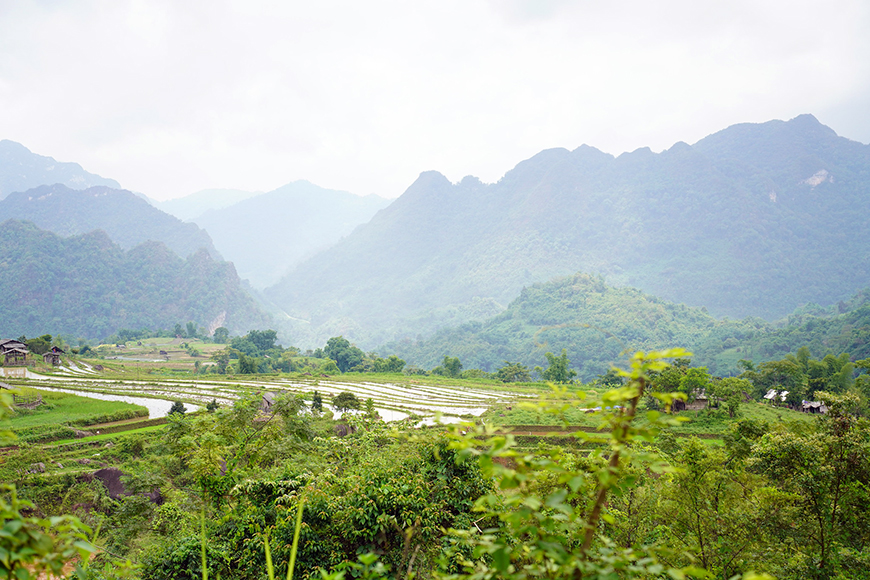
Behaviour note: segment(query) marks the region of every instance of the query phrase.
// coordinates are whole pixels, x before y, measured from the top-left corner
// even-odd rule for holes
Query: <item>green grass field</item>
[[[27,387],[16,387],[15,392],[20,395],[29,396],[41,395],[44,403],[32,410],[18,408],[9,421],[10,426],[22,441],[32,442],[72,435],[72,428],[84,428],[89,425],[138,417],[147,417],[149,411],[144,407],[128,403],[104,401],[65,393],[45,391]]]

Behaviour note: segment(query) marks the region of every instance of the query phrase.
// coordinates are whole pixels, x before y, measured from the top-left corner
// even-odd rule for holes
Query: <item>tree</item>
[[[680,378],[679,391],[686,394],[689,400],[693,400],[702,391],[706,389],[709,384],[711,377],[706,367],[693,367],[685,370],[685,374]]]
[[[361,408],[361,403],[357,397],[352,393],[344,391],[333,397],[332,404],[333,408],[340,412],[345,412],[352,409],[357,410]]]
[[[228,342],[229,338],[229,330],[224,327],[219,327],[214,330],[213,338],[214,342],[220,344],[224,344]]]
[[[713,381],[709,386],[710,395],[719,399],[722,401],[728,413],[730,418],[736,417],[738,413],[740,404],[744,398],[744,393],[748,393],[752,391],[752,386],[749,380],[730,377]]]
[[[260,395],[250,395],[236,400],[232,406],[222,407],[214,412],[183,418],[179,415],[170,415],[164,435],[166,444],[173,453],[184,459],[190,473],[200,485],[203,495],[219,506],[225,497],[238,482],[239,471],[245,468],[254,469],[273,463],[282,454],[295,447],[295,443],[310,437],[308,418],[300,412],[303,403],[299,398],[291,396],[276,397],[270,414],[262,420]],[[294,447],[281,446],[281,441]]]
[[[176,323],[173,332],[176,337],[180,338],[184,338],[186,337],[186,333],[184,329],[180,323]]]
[[[404,368],[406,363],[404,360],[393,354],[386,359],[380,358],[375,359],[374,364],[374,369],[376,372],[387,373],[401,373]]]
[[[432,369],[432,374],[433,374],[455,378],[459,377],[463,366],[458,357],[454,357],[444,356],[444,358],[441,365]]]
[[[219,408],[219,404],[217,403],[216,399],[213,398],[206,406],[206,410],[210,413],[212,413],[218,409]]]
[[[25,342],[30,351],[35,354],[44,354],[50,350],[52,343],[52,335],[46,334],[37,338],[29,339]]]
[[[189,321],[186,325],[186,338],[198,338],[198,333],[197,328],[195,322]]]
[[[212,354],[211,359],[216,362],[216,371],[220,374],[226,374],[229,363],[230,358],[230,354],[228,349],[223,349]]]
[[[788,537],[795,548],[808,551],[803,578],[833,578],[836,574],[836,561],[845,549],[862,552],[870,541],[870,528],[866,524],[870,515],[870,426],[867,421],[854,415],[852,411],[858,404],[857,396],[850,394],[840,396],[820,391],[819,398],[828,405],[829,413],[823,419],[817,432],[798,433],[782,430],[766,433],[752,448],[751,467],[766,476],[784,491],[796,494],[798,504],[805,517],[795,519],[795,530],[789,530]]]
[[[561,355],[557,356],[550,352],[544,353],[549,365],[546,370],[542,370],[541,367],[534,368],[542,377],[546,381],[558,383],[567,383],[577,375],[576,371],[569,369],[570,362],[568,358],[566,349],[562,349]]]
[[[311,407],[312,411],[318,413],[322,412],[322,399],[320,395],[317,391],[314,391]]]
[[[186,413],[186,408],[182,401],[177,400],[173,402],[173,403],[169,411],[169,415],[176,414],[182,415]]]
[[[529,369],[520,363],[512,363],[508,361],[505,361],[503,366],[496,372],[496,378],[506,383],[517,382],[530,382],[531,380]]]
[[[621,387],[624,383],[624,379],[619,375],[617,370],[612,368],[605,374],[598,375],[594,382],[602,388],[611,389]]]
[[[249,357],[244,354],[240,352],[238,356],[238,370],[240,374],[255,374],[257,371],[257,359],[254,357]]]
[[[765,552],[771,542],[777,542],[766,535],[769,530],[789,526],[788,494],[777,493],[765,486],[755,477],[746,475],[743,461],[736,461],[721,450],[705,445],[696,437],[677,442],[674,450],[667,453],[673,465],[678,468],[655,483],[651,482],[657,508],[653,518],[666,538],[665,544],[685,546],[689,554],[710,574],[710,578],[740,578],[739,573],[751,566],[763,565],[773,554]]]
[[[256,347],[260,353],[264,353],[269,350],[275,348],[275,344],[277,337],[277,332],[274,330],[251,330],[246,336]]]
[[[333,360],[336,364],[341,372],[346,372],[363,362],[364,356],[363,351],[353,345],[346,339],[342,336],[329,338],[323,352],[324,356]]]

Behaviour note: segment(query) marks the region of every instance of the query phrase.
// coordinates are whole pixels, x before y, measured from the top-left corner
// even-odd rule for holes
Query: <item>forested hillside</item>
[[[340,329],[364,347],[426,333],[443,326],[493,313],[518,295],[523,286],[580,271],[603,275],[608,283],[633,286],[667,300],[707,307],[713,316],[781,318],[805,303],[832,304],[867,286],[870,267],[870,221],[854,219],[870,211],[870,147],[838,136],[808,114],[786,121],[732,126],[691,146],[681,142],[658,155],[645,148],[615,157],[584,145],[573,151],[558,149],[544,151],[508,172],[498,183],[487,185],[470,176],[455,185],[436,172],[425,172],[399,199],[334,247],[305,262],[265,293],[291,315],[307,321],[293,330],[316,344]]]
[[[870,357],[870,289],[830,309],[808,306],[790,316],[787,323],[776,325],[757,318],[738,320],[717,320],[704,309],[671,303],[628,287],[619,288],[607,285],[600,276],[577,274],[525,288],[504,312],[481,322],[470,322],[454,328],[444,329],[425,339],[398,341],[388,344],[380,350],[398,355],[410,364],[429,369],[440,364],[444,356],[458,357],[465,367],[493,372],[507,361],[520,363],[528,367],[547,366],[546,352],[560,353],[564,348],[580,380],[589,381],[625,359],[624,351],[658,349],[677,344],[694,352],[693,364],[708,367],[715,375],[739,374],[738,360],[744,359],[759,362],[776,359],[807,345],[814,356],[847,352],[853,360]]]
[[[482,322],[470,322],[456,328],[441,330],[431,337],[416,341],[399,341],[389,344],[383,351],[394,352],[409,363],[429,368],[439,364],[444,355],[457,356],[466,368],[478,368],[491,372],[503,365],[505,361],[519,362],[529,367],[547,366],[545,352],[559,353],[564,348],[581,381],[607,372],[611,364],[624,359],[623,350],[647,350],[677,345],[696,351],[703,345],[714,351],[727,338],[744,339],[768,328],[769,324],[760,319],[741,322],[718,321],[702,309],[670,303],[631,288],[618,288],[605,284],[600,276],[578,274],[525,288],[504,312]]]
[[[348,192],[325,189],[306,181],[296,181],[269,192],[245,199],[222,209],[214,209],[195,218],[195,222],[208,231],[222,255],[235,264],[240,276],[259,288],[274,284],[292,267],[313,254],[334,244],[360,224],[367,222],[376,212],[389,204],[390,200],[374,195],[358,196]]]
[[[40,186],[27,191],[12,194],[0,202],[0,221],[11,219],[31,221],[39,227],[53,232],[61,236],[84,234],[98,229],[106,232],[111,240],[125,249],[130,249],[148,240],[162,242],[179,256],[185,258],[204,248],[214,259],[221,259],[208,234],[194,224],[186,223],[152,206],[147,202],[129,191],[100,186],[78,191],[60,184]]]
[[[214,261],[204,249],[182,260],[160,242],[146,242],[128,251],[122,250],[101,231],[65,238],[37,228],[29,223],[10,220],[0,224],[0,240],[4,255],[0,263],[0,327],[8,336],[36,336],[47,332],[87,338],[102,338],[122,328],[168,328],[179,322],[191,321],[204,328],[224,326],[236,332],[265,326],[270,322],[242,288],[232,264]]]
[[[23,191],[42,185],[59,183],[74,189],[84,189],[95,186],[105,186],[115,188],[121,188],[117,181],[87,172],[78,163],[59,162],[52,158],[33,153],[23,145],[9,140],[0,140],[0,200],[12,192]]]

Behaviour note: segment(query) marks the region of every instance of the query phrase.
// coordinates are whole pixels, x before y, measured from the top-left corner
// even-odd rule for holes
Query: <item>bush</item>
[[[357,397],[352,393],[344,391],[334,397],[332,403],[333,408],[340,412],[344,412],[352,409],[357,410],[361,408],[361,403]]]

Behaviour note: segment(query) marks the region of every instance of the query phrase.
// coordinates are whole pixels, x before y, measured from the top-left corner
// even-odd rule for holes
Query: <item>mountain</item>
[[[21,144],[7,140],[0,140],[0,200],[12,192],[23,191],[42,185],[59,183],[73,189],[84,189],[95,186],[104,186],[114,188],[121,188],[116,181],[87,172],[78,163],[59,162],[52,158],[33,153]]]
[[[262,193],[231,189],[207,189],[182,197],[161,202],[153,202],[154,206],[182,220],[194,220],[207,211],[221,209]]]
[[[208,231],[222,255],[235,263],[241,277],[250,281],[253,286],[262,288],[274,283],[293,266],[318,251],[328,247],[353,231],[355,227],[366,222],[379,210],[388,205],[391,201],[375,195],[362,197],[343,191],[325,189],[306,181],[296,181],[269,192],[249,198],[222,209],[211,210],[196,218],[196,223]]]
[[[148,241],[128,251],[121,250],[102,230],[65,238],[25,222],[9,220],[0,224],[0,242],[3,248],[3,257],[0,261],[0,327],[7,336],[57,334],[89,338],[103,338],[122,328],[168,328],[191,321],[211,331],[218,326],[225,326],[235,333],[243,333],[252,328],[265,328],[271,321],[257,307],[252,298],[242,289],[232,264],[216,261],[203,249],[183,260],[161,243]]]
[[[813,305],[799,309],[780,324],[773,324],[758,318],[739,320],[717,320],[704,309],[668,302],[633,288],[608,286],[600,276],[578,274],[526,287],[504,312],[480,322],[474,321],[456,327],[443,329],[424,339],[395,341],[380,348],[380,352],[396,354],[411,364],[428,369],[440,364],[444,356],[458,356],[465,367],[494,372],[507,361],[522,363],[528,367],[547,366],[546,352],[560,353],[563,348],[581,380],[588,381],[605,372],[614,364],[625,365],[625,352],[683,346],[693,352],[693,364],[708,367],[714,375],[733,375],[739,373],[738,360],[745,359],[759,362],[780,359],[806,345],[819,360],[829,353],[837,355],[846,351],[854,359],[870,358],[870,289],[863,290],[850,299],[828,308]]]
[[[207,233],[194,224],[186,223],[151,206],[148,202],[129,191],[97,186],[82,190],[75,190],[60,184],[40,186],[24,192],[12,193],[0,202],[0,221],[11,219],[31,221],[39,227],[63,236],[81,234],[99,229],[105,231],[110,239],[125,249],[130,249],[148,240],[161,241],[183,259],[203,248],[215,259],[221,259]]]
[[[437,172],[424,172],[401,197],[338,244],[300,265],[264,293],[291,317],[306,321],[292,324],[289,333],[303,343],[319,344],[332,333],[341,332],[365,347],[426,333],[460,320],[454,314],[479,310],[480,304],[503,305],[515,298],[524,286],[580,271],[602,275],[609,284],[633,286],[669,301],[707,307],[714,316],[780,318],[808,301],[825,304],[845,299],[868,284],[870,264],[870,190],[870,147],[841,137],[807,114],[788,121],[735,125],[690,145],[681,142],[658,154],[644,148],[615,157],[585,145],[575,150],[549,149],[517,165],[495,184],[484,184],[470,176],[454,184]]]

